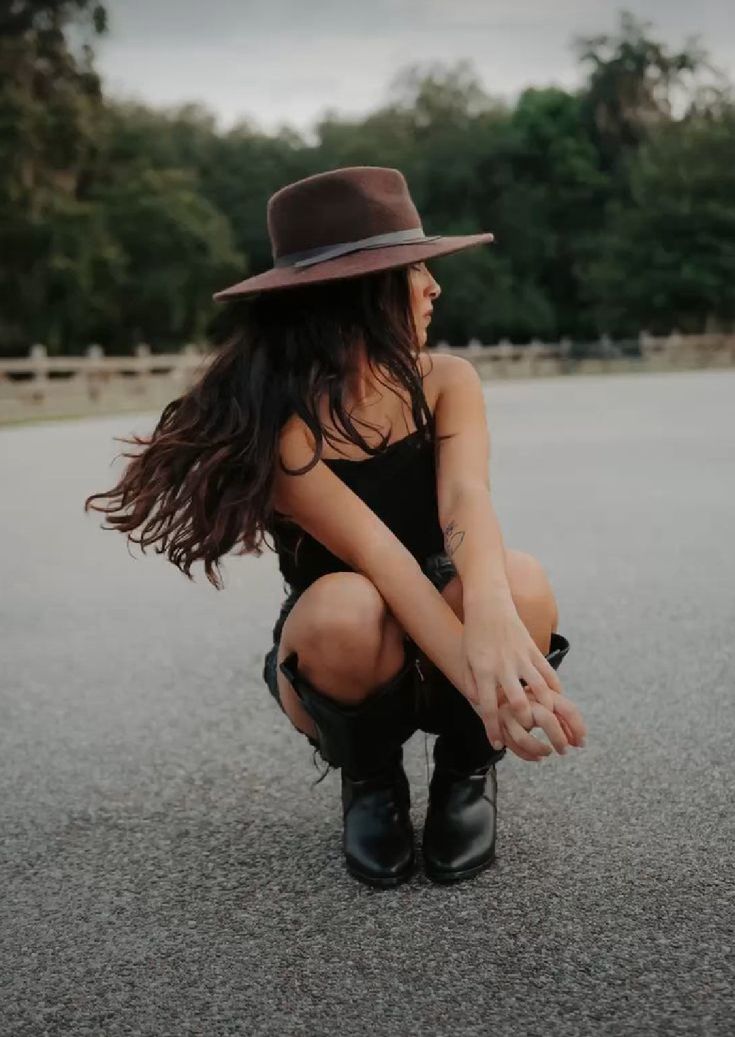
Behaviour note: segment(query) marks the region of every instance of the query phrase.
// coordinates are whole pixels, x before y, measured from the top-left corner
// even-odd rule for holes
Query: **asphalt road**
[[[124,445],[111,438],[151,428],[153,414],[0,429],[0,665],[0,1036],[301,1035],[436,1037],[732,1034],[735,1013],[733,951],[733,769],[735,661],[735,370],[503,382],[487,386],[493,493],[507,545],[536,553],[551,576],[571,650],[559,674],[591,728],[586,749],[533,766],[509,757],[500,766],[498,861],[478,879],[450,888],[435,887],[420,874],[396,891],[370,891],[345,873],[341,860],[337,773],[317,785],[309,747],[289,726],[261,684],[260,667],[283,591],[274,555],[226,558],[224,592],[217,593],[200,571],[191,583],[160,555],[142,554],[81,509],[86,494],[111,486]],[[426,736],[415,735],[406,753],[418,833],[426,804]]]

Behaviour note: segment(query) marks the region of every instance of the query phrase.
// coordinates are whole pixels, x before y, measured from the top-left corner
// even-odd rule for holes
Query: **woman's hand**
[[[582,747],[587,733],[585,724],[576,706],[562,694],[555,696],[551,712],[536,702],[532,694],[527,689],[526,696],[533,717],[531,724],[527,727],[520,724],[505,701],[499,703],[499,720],[503,733],[504,744],[516,755],[529,762],[537,762],[544,757],[550,755],[553,747],[561,754],[565,753],[568,746]],[[540,726],[549,738],[551,745],[536,738],[529,733],[533,726]]]
[[[576,708],[563,694],[563,689],[555,670],[535,643],[511,602],[490,602],[465,611],[463,627],[463,648],[465,667],[465,695],[483,720],[491,743],[497,748],[507,745],[522,758],[538,758],[551,752],[551,748],[526,733],[535,725],[542,726],[557,752],[565,752],[567,745],[577,745],[584,736],[584,725]]]

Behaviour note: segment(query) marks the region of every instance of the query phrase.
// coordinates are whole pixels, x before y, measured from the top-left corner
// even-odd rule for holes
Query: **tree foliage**
[[[644,324],[652,331],[665,332],[674,327],[684,332],[731,329],[735,320],[735,143],[735,110],[720,120],[697,118],[680,125],[668,124],[641,147],[631,174],[631,204],[614,203],[598,258],[590,267],[590,288],[598,302],[600,323],[634,330]]]
[[[630,149],[634,149],[645,140],[651,130],[672,119],[673,103],[677,91],[686,96],[687,85],[706,64],[706,54],[695,40],[690,40],[682,51],[674,52],[648,34],[652,27],[626,11],[622,13],[618,33],[577,39],[575,44],[580,61],[590,69],[585,95],[585,101],[606,158],[613,164]]]
[[[196,104],[165,110],[106,99],[93,64],[93,40],[107,29],[105,6],[92,0],[12,0],[0,10],[0,352],[23,352],[32,341],[44,341],[52,351],[76,353],[91,340],[123,352],[142,339],[161,349],[204,335],[215,312],[211,291],[272,263],[264,213],[268,196],[285,184],[320,170],[359,164],[394,166],[404,171],[428,233],[460,234],[492,229],[497,243],[435,263],[444,292],[433,326],[438,337],[451,341],[576,337],[655,330],[731,327],[733,320],[735,181],[733,155],[735,111],[730,90],[695,40],[676,51],[657,39],[650,26],[623,12],[617,32],[575,41],[585,78],[580,89],[530,88],[511,105],[490,96],[469,63],[409,65],[393,80],[383,105],[358,120],[330,112],[320,119],[309,142],[290,128],[268,135],[247,122],[221,133],[212,114]]]

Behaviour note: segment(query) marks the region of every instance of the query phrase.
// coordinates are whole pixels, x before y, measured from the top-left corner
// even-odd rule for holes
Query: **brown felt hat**
[[[456,236],[426,236],[403,174],[397,169],[367,166],[342,168],[317,174],[285,186],[270,197],[267,208],[267,220],[274,264],[271,269],[232,285],[214,294],[214,301],[224,301],[261,292],[322,283],[390,269],[446,255],[494,240],[491,233]]]

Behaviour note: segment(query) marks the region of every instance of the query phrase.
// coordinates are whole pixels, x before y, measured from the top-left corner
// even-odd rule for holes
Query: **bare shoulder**
[[[433,412],[443,392],[451,387],[461,393],[464,385],[471,392],[481,385],[481,379],[474,365],[466,358],[445,353],[432,353],[430,359],[422,357],[432,369],[425,380],[425,394]]]
[[[488,434],[485,393],[483,382],[474,364],[464,357],[444,354],[441,358],[437,402],[435,412],[437,434],[440,441],[445,437],[451,438],[461,431],[465,435],[478,436],[484,439]]]
[[[296,414],[292,414],[286,421],[279,432],[279,452],[282,460],[291,468],[303,464],[307,461],[300,458],[310,459],[313,455],[315,446],[315,439],[309,427],[303,419]]]
[[[456,365],[469,363],[462,358],[439,352],[422,352],[420,356],[420,362],[423,374],[423,383],[424,393],[432,413],[434,412],[443,386],[452,378],[452,372],[456,370]]]
[[[431,354],[430,361],[433,368],[433,377],[440,382],[449,378],[457,377],[461,378],[476,375],[476,369],[472,362],[464,357],[454,354],[436,352]]]

